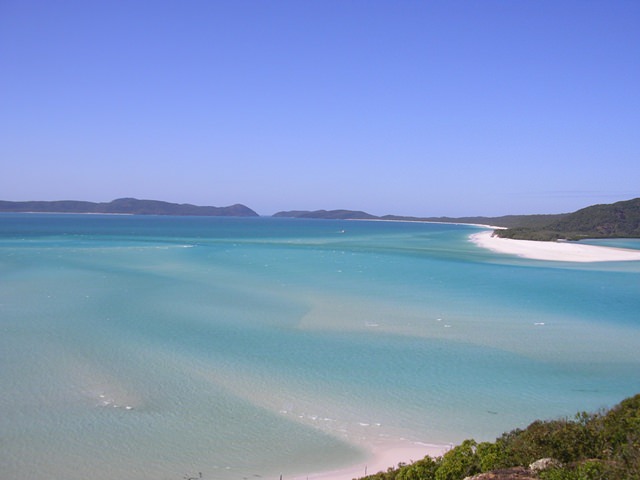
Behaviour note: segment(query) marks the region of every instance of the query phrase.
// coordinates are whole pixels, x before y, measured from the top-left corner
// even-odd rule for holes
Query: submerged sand
[[[623,261],[640,261],[640,251],[636,250],[589,245],[566,242],[548,242],[505,239],[493,235],[493,231],[483,231],[470,236],[470,240],[480,247],[499,253],[515,255],[525,258],[540,260],[570,262],[600,262]],[[368,460],[344,469],[318,473],[296,477],[294,480],[347,480],[361,477],[383,471],[402,463],[408,464],[421,459],[428,455],[435,458],[444,454],[451,447],[447,445],[413,444],[380,447],[374,447]]]
[[[480,247],[499,253],[514,255],[530,259],[569,262],[601,262],[624,261],[640,261],[640,250],[635,250],[582,244],[570,242],[548,242],[505,239],[493,235],[493,231],[488,230],[471,235],[470,240]],[[421,459],[428,455],[435,458],[444,454],[452,446],[408,442],[404,445],[371,446],[370,456],[367,460],[340,470],[321,472],[298,476],[292,480],[348,480],[369,475],[395,467],[400,463],[408,464]]]
[[[570,242],[550,242],[506,239],[494,236],[492,231],[483,231],[470,236],[470,240],[479,246],[498,253],[509,254],[531,259],[552,261],[575,262],[601,262],[624,261],[640,261],[640,250],[635,250],[582,244]]]

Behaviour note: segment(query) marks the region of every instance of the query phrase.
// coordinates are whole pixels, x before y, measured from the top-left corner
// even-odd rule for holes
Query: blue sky
[[[352,0],[292,1],[134,0],[130,1],[0,0],[0,200],[78,200],[106,201],[125,196],[218,206],[242,202],[265,216],[285,209],[360,209],[376,214],[437,215],[490,215],[567,212],[595,203],[608,203],[640,196],[640,1],[398,1]]]

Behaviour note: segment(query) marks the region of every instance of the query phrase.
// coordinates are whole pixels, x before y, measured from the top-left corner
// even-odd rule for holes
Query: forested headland
[[[500,237],[505,238],[531,240],[552,241],[564,239],[569,240],[577,240],[589,238],[640,238],[640,197],[631,200],[608,204],[602,204],[590,206],[569,214],[543,225],[527,223],[527,219],[523,218],[519,225],[503,230],[496,230],[495,234]]]

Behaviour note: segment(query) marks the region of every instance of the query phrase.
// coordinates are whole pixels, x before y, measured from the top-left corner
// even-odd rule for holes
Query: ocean
[[[365,459],[367,445],[454,444],[466,439],[493,440],[504,431],[526,426],[536,418],[556,418],[609,407],[640,391],[640,262],[578,264],[530,260],[491,252],[470,243],[469,236],[483,227],[450,224],[257,218],[121,216],[46,214],[0,214],[0,478],[153,480],[279,478],[341,468]],[[640,242],[624,240],[619,245],[640,249]]]

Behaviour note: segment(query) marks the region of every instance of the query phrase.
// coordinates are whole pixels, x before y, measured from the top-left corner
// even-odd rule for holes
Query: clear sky
[[[107,201],[124,196],[217,206],[243,203],[264,215],[288,209],[357,209],[380,215],[388,213],[423,216],[490,215],[569,212],[594,203],[608,203],[640,196],[640,1],[537,1],[269,0],[130,0],[0,0],[0,200],[78,200]]]

